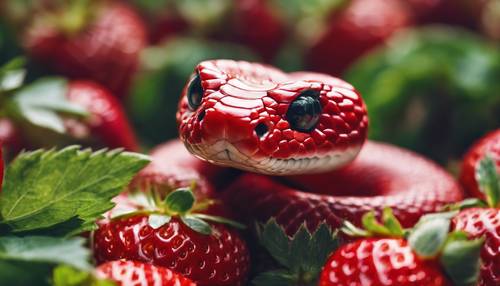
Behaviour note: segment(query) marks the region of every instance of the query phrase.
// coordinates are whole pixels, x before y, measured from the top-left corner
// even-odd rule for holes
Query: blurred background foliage
[[[141,50],[139,69],[135,73],[127,95],[123,101],[143,147],[147,149],[177,135],[175,119],[178,98],[196,63],[206,59],[223,58],[262,61],[275,65],[287,71],[298,70],[318,71],[345,78],[361,91],[367,103],[371,122],[370,135],[372,139],[392,142],[415,150],[443,163],[459,158],[468,145],[486,131],[500,127],[500,0],[204,0],[131,0],[123,2],[132,7],[141,17],[147,30],[148,45]],[[29,1],[3,1],[0,25],[0,59],[2,63],[26,50],[23,39],[25,27],[37,17],[39,6],[46,2],[56,6],[68,1],[60,0]],[[55,71],[35,61],[29,61],[30,75],[51,74]],[[70,19],[77,19],[84,9],[91,9],[106,1],[76,0],[82,3]]]

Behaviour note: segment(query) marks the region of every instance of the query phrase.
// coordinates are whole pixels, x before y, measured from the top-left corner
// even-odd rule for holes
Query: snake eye
[[[308,132],[312,131],[315,127],[319,119],[322,109],[319,99],[319,92],[314,90],[305,90],[290,104],[286,114],[286,117],[292,129],[302,132]]]
[[[187,90],[187,96],[189,107],[193,110],[195,110],[201,105],[204,92],[201,84],[201,80],[199,74],[196,74],[190,82],[188,87]]]

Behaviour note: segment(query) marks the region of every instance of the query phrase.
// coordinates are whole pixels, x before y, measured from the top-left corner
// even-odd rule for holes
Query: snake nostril
[[[197,118],[198,121],[202,121],[205,116],[205,109],[203,109],[198,113]]]
[[[255,128],[255,133],[256,133],[258,137],[262,137],[266,134],[268,133],[268,129],[267,125],[261,122],[262,123],[257,124]]]

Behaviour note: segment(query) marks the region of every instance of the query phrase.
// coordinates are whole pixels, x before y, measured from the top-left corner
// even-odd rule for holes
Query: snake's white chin
[[[255,158],[248,156],[241,152],[232,144],[225,140],[221,140],[213,144],[185,144],[186,147],[192,154],[201,159],[217,165],[236,168],[241,170],[270,175],[276,175],[280,176],[289,175],[319,173],[328,171],[342,167],[353,160],[357,155],[361,149],[361,145],[353,146],[342,150],[332,151],[321,156],[305,157],[297,157],[284,159],[269,157],[259,158]]]

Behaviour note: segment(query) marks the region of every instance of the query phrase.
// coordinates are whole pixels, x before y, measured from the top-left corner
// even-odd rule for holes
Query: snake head
[[[240,61],[222,60],[202,61],[196,68],[183,91],[179,104],[177,115],[180,137],[189,151],[199,158],[218,165],[228,166],[259,173],[274,175],[282,175],[320,172],[340,167],[352,161],[358,153],[367,136],[368,119],[365,105],[359,93],[349,84],[339,79],[323,74],[301,72],[288,74],[270,66]]]

